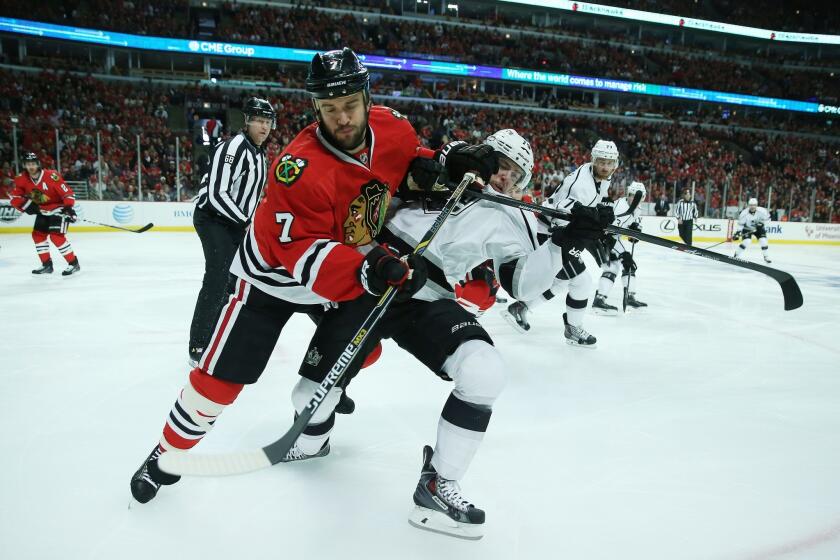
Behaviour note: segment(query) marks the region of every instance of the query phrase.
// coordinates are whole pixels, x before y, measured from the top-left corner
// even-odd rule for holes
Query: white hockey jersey
[[[585,206],[593,207],[602,202],[609,202],[608,196],[610,184],[610,180],[596,181],[591,163],[586,163],[567,176],[555,193],[543,202],[543,206],[570,212],[576,201]],[[540,220],[540,234],[548,231],[546,221]],[[550,222],[554,225],[566,225],[567,221],[556,219]]]
[[[760,226],[766,226],[771,220],[769,213],[767,209],[759,206],[756,209],[755,213],[751,213],[747,207],[739,214],[738,223],[742,230],[753,232]]]
[[[426,301],[448,298],[455,299],[452,286],[464,279],[471,270],[489,259],[493,261],[495,273],[502,287],[514,298],[527,301],[536,297],[550,287],[556,275],[563,267],[561,249],[549,240],[539,246],[537,239],[537,220],[533,213],[481,200],[472,199],[457,206],[423,255],[428,262],[428,281],[414,297]],[[394,245],[403,253],[413,248],[435,220],[443,203],[420,201],[398,207],[377,237],[378,241]],[[487,187],[487,192],[498,193]]]
[[[625,216],[618,216],[630,210],[626,197],[623,197],[612,204],[616,217],[612,225],[618,226],[623,228],[627,228],[633,223],[641,224],[641,210],[637,207],[632,213]],[[612,234],[616,239],[616,243],[612,251],[617,254],[630,251],[631,247],[631,243],[620,235],[616,234]]]

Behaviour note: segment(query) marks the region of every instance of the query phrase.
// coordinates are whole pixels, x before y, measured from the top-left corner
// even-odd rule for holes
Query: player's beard
[[[365,140],[368,124],[368,119],[366,115],[363,123],[359,126],[352,126],[339,127],[334,132],[323,127],[322,133],[325,133],[329,141],[344,151],[350,152],[360,147]],[[354,130],[350,135],[345,132],[350,129]]]

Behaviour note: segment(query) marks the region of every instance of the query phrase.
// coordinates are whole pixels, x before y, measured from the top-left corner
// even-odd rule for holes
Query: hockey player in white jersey
[[[741,228],[733,236],[733,240],[742,240],[736,250],[734,256],[736,258],[740,258],[751,242],[753,236],[758,238],[761,248],[764,260],[767,264],[772,262],[768,255],[768,243],[766,231],[766,226],[771,220],[768,210],[766,208],[758,206],[758,202],[756,198],[749,198],[748,205],[740,214],[738,220],[738,224]]]
[[[602,273],[592,305],[593,310],[603,315],[614,315],[618,314],[618,308],[607,303],[607,298],[620,272],[623,286],[627,289],[627,305],[635,308],[646,307],[646,303],[640,301],[635,298],[635,278],[636,264],[633,258],[631,248],[638,240],[631,238],[624,240],[619,234],[612,234],[608,260],[601,263]],[[641,231],[641,211],[637,208],[630,214],[622,216],[628,210],[636,193],[640,193],[643,200],[646,191],[644,185],[639,182],[632,182],[627,188],[625,198],[618,199],[613,206],[616,217],[613,225],[634,230]]]
[[[576,346],[594,348],[597,340],[583,328],[583,318],[591,291],[591,280],[581,256],[584,249],[590,250],[598,262],[606,261],[603,246],[598,239],[576,239],[570,236],[563,243],[564,267],[553,281],[551,288],[535,299],[522,299],[511,304],[502,314],[520,333],[529,330],[528,311],[550,300],[567,287],[566,311],[563,315],[565,326],[564,333],[567,343]],[[546,207],[580,213],[585,209],[605,227],[614,221],[613,208],[607,203],[610,180],[618,165],[619,154],[615,142],[599,139],[591,150],[591,162],[583,165],[565,178],[560,188],[542,204]],[[541,220],[541,232],[549,232],[548,227],[562,227],[566,221],[554,219],[547,224],[548,220]]]
[[[482,537],[485,514],[462,495],[459,482],[464,476],[484,436],[494,404],[505,383],[507,370],[489,335],[471,313],[456,302],[453,285],[486,260],[492,260],[501,285],[514,296],[529,300],[548,288],[563,264],[562,241],[568,233],[589,230],[600,236],[600,226],[575,217],[565,231],[559,230],[540,246],[537,240],[537,221],[533,213],[470,198],[455,209],[423,255],[429,277],[425,285],[407,301],[394,300],[361,350],[364,354],[379,338],[391,338],[444,380],[454,381],[454,387],[439,418],[436,447],[424,446],[421,476],[414,494],[415,507],[408,520],[416,527],[472,539]],[[528,142],[513,130],[501,130],[484,141],[498,154],[499,168],[484,189],[507,195],[525,187],[529,181],[534,160]],[[437,217],[442,203],[423,198],[394,209],[376,240],[389,251],[409,254]],[[320,356],[328,345],[347,340],[356,332],[336,331],[324,318],[305,355],[314,357],[301,365],[301,378],[292,395],[295,402],[311,397],[321,371],[333,364]],[[426,183],[422,190],[429,190],[441,171],[431,160],[419,161],[410,169],[408,183]],[[330,430],[305,433],[296,443],[306,457],[314,456],[327,445]],[[352,302],[339,305],[333,316],[366,312],[370,309],[354,309]],[[359,368],[351,362],[344,377],[351,380]],[[345,320],[342,324],[355,327],[360,321]],[[329,405],[326,400],[317,412]]]

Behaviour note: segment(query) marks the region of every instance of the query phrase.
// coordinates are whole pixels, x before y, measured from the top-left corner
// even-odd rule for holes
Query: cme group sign
[[[195,41],[189,41],[188,46],[189,50],[193,52],[198,52],[212,54],[251,57],[255,55],[256,49],[250,46],[217,42]]]

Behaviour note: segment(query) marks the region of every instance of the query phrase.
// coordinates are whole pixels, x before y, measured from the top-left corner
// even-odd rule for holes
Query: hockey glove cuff
[[[36,215],[40,214],[40,206],[34,203],[31,203],[25,208],[24,213],[32,215]]]
[[[398,301],[406,301],[424,285],[427,277],[426,267],[423,259],[410,255],[405,258],[400,258],[399,254],[386,245],[381,245],[376,247],[367,254],[358,272],[360,282],[366,291],[375,296],[381,296],[391,285],[401,292],[394,298]]]
[[[66,220],[74,224],[78,219],[77,213],[72,207],[66,206],[62,208],[62,213]]]

